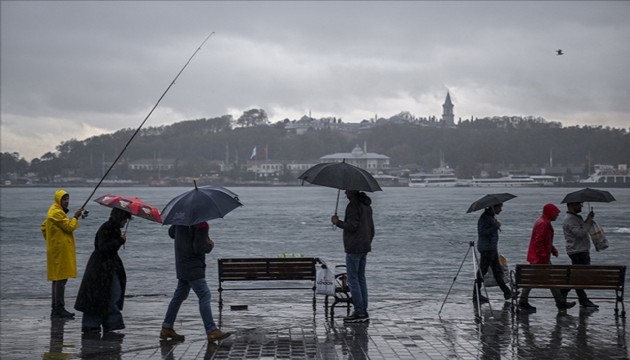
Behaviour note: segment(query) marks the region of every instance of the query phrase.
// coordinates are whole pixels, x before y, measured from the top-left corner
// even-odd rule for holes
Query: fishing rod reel
[[[84,219],[88,217],[89,213],[89,211],[88,210],[84,210],[81,215],[81,219]]]

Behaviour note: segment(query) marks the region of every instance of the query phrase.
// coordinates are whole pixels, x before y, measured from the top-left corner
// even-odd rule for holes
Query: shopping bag
[[[509,276],[509,268],[507,259],[503,255],[499,254],[499,262],[503,271],[503,282],[509,286],[510,281]],[[483,279],[484,285],[486,287],[494,287],[498,285],[494,277],[493,271],[491,266],[488,271],[485,275]]]
[[[604,229],[596,222],[594,220],[590,232],[590,236],[596,251],[604,250],[608,248],[609,244],[604,232]]]
[[[335,277],[333,271],[326,266],[321,268],[316,277],[316,294],[331,296],[335,296]]]

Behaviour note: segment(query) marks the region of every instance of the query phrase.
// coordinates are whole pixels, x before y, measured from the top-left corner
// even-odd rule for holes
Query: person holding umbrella
[[[498,233],[502,223],[494,217],[502,211],[503,202],[486,207],[479,218],[477,226],[478,234],[477,248],[480,254],[480,262],[474,286],[473,295],[473,301],[477,303],[477,299],[481,303],[488,302],[487,298],[481,294],[481,284],[483,281],[483,277],[491,266],[497,284],[503,292],[505,300],[509,300],[512,296],[511,290],[505,283],[503,279],[503,271],[499,261],[498,248]]]
[[[343,242],[346,255],[346,267],[348,278],[348,284],[351,294],[354,311],[350,316],[344,318],[344,322],[364,322],[369,320],[369,316],[367,311],[368,305],[368,291],[365,273],[367,253],[371,251],[371,244],[375,234],[375,230],[372,216],[371,199],[363,192],[355,190],[345,190],[345,194],[349,201],[345,211],[344,221],[340,220],[336,214],[331,217],[331,221],[334,226],[343,229]]]
[[[207,336],[209,342],[222,340],[229,337],[232,333],[221,331],[214,322],[211,307],[211,294],[205,279],[206,260],[206,254],[212,251],[214,243],[210,238],[208,220],[223,218],[226,214],[243,205],[238,199],[238,195],[223,187],[203,186],[198,188],[195,180],[194,189],[183,193],[170,200],[161,213],[163,219],[163,223],[172,225],[168,231],[170,237],[174,239],[176,272],[178,284],[167,310],[160,333],[160,339],[165,340],[170,339],[182,341],[186,338],[182,335],[177,334],[173,328],[180,306],[187,297],[191,289],[196,293],[199,303],[199,309]]]
[[[207,336],[207,341],[218,341],[229,337],[231,333],[221,331],[214,322],[211,307],[211,294],[205,279],[205,273],[206,265],[205,260],[206,254],[212,251],[214,243],[209,237],[209,226],[207,222],[202,222],[192,226],[180,225],[172,225],[168,231],[169,236],[175,240],[175,253],[176,273],[178,281],[177,287],[167,309],[160,334],[160,339],[165,340],[170,339],[182,341],[186,338],[175,332],[174,325],[177,315],[182,303],[188,296],[191,288],[198,297],[199,309]]]
[[[131,218],[131,213],[118,208],[113,208],[107,221],[101,225],[96,234],[94,244],[94,249],[87,263],[74,306],[76,310],[83,312],[82,325],[82,333],[87,334],[99,334],[102,326],[104,335],[125,328],[121,310],[123,309],[126,284],[126,273],[122,260],[118,254],[118,250],[126,243],[126,236],[121,230]]]
[[[594,212],[590,211],[585,221],[580,214],[583,206],[583,202],[567,202],[567,212],[563,224],[563,231],[566,244],[566,251],[573,264],[590,265],[590,237],[589,233],[593,223],[594,216]],[[589,300],[585,291],[581,289],[575,289],[580,306],[590,308],[597,308],[600,307]],[[563,290],[563,294],[565,298],[570,290]]]

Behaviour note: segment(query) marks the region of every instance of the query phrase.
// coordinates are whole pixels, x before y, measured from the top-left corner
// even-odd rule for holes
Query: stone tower
[[[454,106],[451,101],[450,94],[448,91],[446,97],[444,105],[443,103],[442,125],[447,127],[451,127],[455,125],[454,120],[454,114],[453,110]]]

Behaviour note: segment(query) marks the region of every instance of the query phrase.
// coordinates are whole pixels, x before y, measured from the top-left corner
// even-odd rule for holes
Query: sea
[[[499,237],[499,251],[508,261],[509,269],[525,261],[532,225],[540,215],[544,204],[552,202],[565,211],[566,206],[560,203],[564,196],[577,188],[427,188],[385,187],[382,191],[371,193],[376,233],[366,270],[370,294],[379,297],[424,297],[440,299],[446,296],[470,296],[474,274],[474,245],[477,239],[476,224],[481,211],[470,213],[466,212],[471,203],[489,193],[508,192],[517,196],[504,204],[503,212],[496,217],[503,223]],[[330,219],[338,206],[339,217],[343,217],[347,199],[335,189],[307,184],[303,186],[271,187],[231,187],[244,205],[227,214],[224,218],[210,221],[210,237],[215,241],[215,248],[207,257],[207,279],[211,289],[217,290],[217,259],[233,257],[318,257],[330,266],[343,265],[342,231],[331,226]],[[50,299],[51,285],[46,276],[46,249],[40,228],[57,188],[35,187],[2,187],[0,193],[0,299],[14,301],[21,299]],[[127,243],[119,252],[127,271],[127,296],[170,296],[176,283],[175,276],[173,243],[167,234],[168,226],[134,217],[127,229]],[[88,259],[93,249],[94,236],[98,228],[109,217],[110,209],[92,201],[103,194],[135,196],[161,209],[170,199],[188,190],[182,187],[99,187],[88,202],[92,188],[70,187],[70,211],[74,212],[87,201],[88,217],[80,220],[80,227],[75,231],[78,269],[77,279],[70,279],[66,289],[66,299],[75,297]],[[611,247],[600,252],[591,249],[592,264],[630,265],[630,189],[608,189],[617,200],[609,203],[585,203],[585,214],[591,206],[597,220],[604,228]],[[569,264],[570,260],[565,251],[561,227],[562,214],[554,224],[556,245],[561,255],[551,261],[557,264]]]

